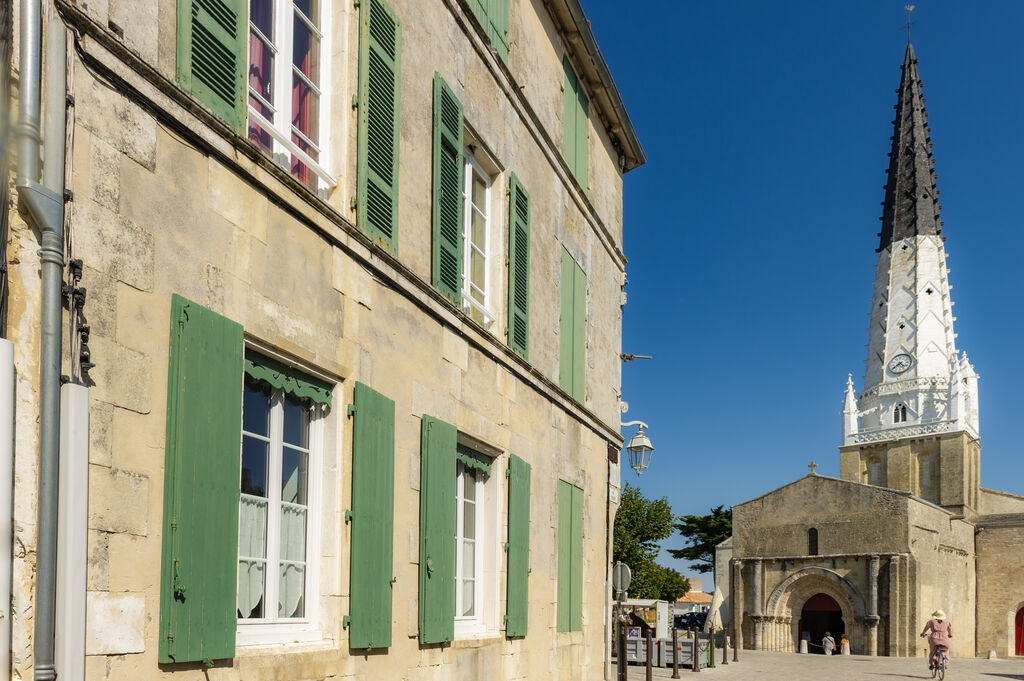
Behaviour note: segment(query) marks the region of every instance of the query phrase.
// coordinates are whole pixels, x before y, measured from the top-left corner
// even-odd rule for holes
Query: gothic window
[[[893,423],[899,423],[906,422],[907,418],[907,410],[905,404],[900,403],[894,407],[893,418]]]
[[[815,527],[808,530],[808,555],[818,555],[818,531]]]

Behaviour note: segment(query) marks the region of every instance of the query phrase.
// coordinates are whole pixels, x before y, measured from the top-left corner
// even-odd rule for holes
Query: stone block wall
[[[993,650],[1001,658],[1015,655],[1015,619],[1017,612],[1024,608],[1024,563],[1021,558],[1024,541],[1024,513],[989,516],[979,519],[976,538],[978,582],[977,597],[977,651],[983,655]]]

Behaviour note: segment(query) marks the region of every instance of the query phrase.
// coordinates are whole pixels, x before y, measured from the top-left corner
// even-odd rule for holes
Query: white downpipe
[[[10,609],[12,594],[13,493],[14,394],[15,390],[15,377],[13,357],[13,343],[6,339],[0,339],[0,678],[4,678],[11,673],[11,616]]]
[[[87,571],[89,415],[89,392],[86,386],[68,383],[61,387],[61,402],[59,471],[56,597],[55,664],[62,681],[82,681],[85,676],[86,607]]]

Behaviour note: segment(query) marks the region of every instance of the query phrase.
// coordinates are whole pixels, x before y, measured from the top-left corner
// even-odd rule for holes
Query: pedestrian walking
[[[831,656],[836,646],[835,639],[831,635],[831,633],[827,631],[822,641],[822,646],[824,650],[824,654],[827,656]]]

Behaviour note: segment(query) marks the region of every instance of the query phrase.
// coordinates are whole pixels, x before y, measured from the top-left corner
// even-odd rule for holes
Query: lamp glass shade
[[[628,454],[630,466],[639,476],[649,465],[654,449],[649,439],[641,428],[631,439],[626,448]]]

